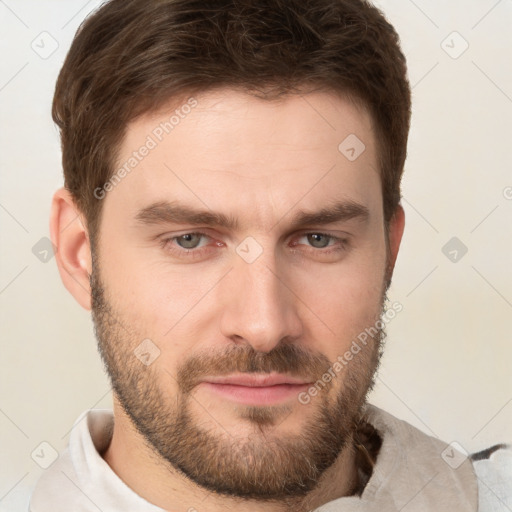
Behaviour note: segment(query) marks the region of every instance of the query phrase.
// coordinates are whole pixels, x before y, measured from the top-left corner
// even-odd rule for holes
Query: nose
[[[234,262],[234,267],[228,275],[223,287],[223,307],[220,327],[223,335],[237,343],[248,343],[258,352],[269,352],[281,342],[293,340],[300,337],[303,331],[303,325],[298,313],[298,299],[293,292],[292,285],[287,278],[286,273],[280,272],[273,255],[267,257],[265,252],[255,261],[250,264],[239,258]]]

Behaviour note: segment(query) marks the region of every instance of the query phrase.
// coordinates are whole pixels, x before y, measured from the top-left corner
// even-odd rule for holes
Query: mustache
[[[177,383],[184,394],[190,393],[195,386],[209,376],[225,376],[235,373],[280,373],[315,381],[322,377],[331,364],[330,360],[324,355],[318,352],[314,353],[307,351],[296,345],[282,343],[267,353],[255,351],[250,345],[238,345],[228,347],[224,352],[214,355],[210,351],[198,354],[189,358],[184,364],[179,367],[177,374]]]

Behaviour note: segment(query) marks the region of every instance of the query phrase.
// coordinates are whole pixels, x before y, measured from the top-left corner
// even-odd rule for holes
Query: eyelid
[[[183,231],[185,232],[169,235],[163,235],[159,238],[161,239],[161,243],[165,244],[169,242],[174,241],[186,235],[195,235],[204,238],[208,240],[215,240],[215,238],[203,231]],[[197,250],[195,249],[187,249],[190,251]],[[186,248],[181,248],[185,251],[187,251]]]
[[[296,231],[292,234],[321,234],[334,237],[351,236],[349,232],[335,229],[331,230],[327,228],[316,228],[304,228]]]
[[[349,233],[344,232],[335,234],[326,231],[311,229],[303,229],[285,237],[287,239],[299,238],[308,235],[315,234],[325,236],[339,241],[352,237]],[[186,235],[198,235],[213,240],[217,238],[208,233],[209,229],[195,230],[189,230],[191,229],[181,232],[161,235],[157,237],[163,241],[168,241],[179,238]]]
[[[207,252],[211,249],[211,241],[214,240],[214,245],[218,246],[223,244],[207,233],[208,230],[197,231],[193,230],[190,230],[170,235],[162,235],[160,238],[160,243],[163,248],[176,257],[191,260],[203,258],[205,251]],[[299,252],[298,245],[304,245],[307,253],[321,257],[325,257],[346,251],[350,246],[350,234],[345,233],[341,236],[319,230],[309,229],[294,233],[289,238],[296,239],[313,234],[325,236],[333,240],[335,242],[323,248],[317,248],[310,245],[294,243],[290,248],[293,253]],[[195,235],[206,238],[210,243],[199,247],[189,249],[177,246],[171,243],[185,235]],[[172,248],[165,249],[170,244]]]
[[[319,254],[328,254],[329,252],[333,252],[344,249],[350,244],[349,235],[343,236],[336,235],[320,231],[306,231],[298,235],[294,238],[301,238],[308,235],[313,234],[319,235],[327,237],[335,243],[327,245],[325,248],[317,248],[308,244],[307,250],[311,250]],[[300,244],[294,244],[295,246]]]
[[[212,237],[205,233],[197,231],[188,231],[178,234],[174,234],[171,236],[165,235],[160,238],[160,244],[163,250],[169,253],[171,257],[181,259],[185,262],[187,261],[192,262],[198,259],[203,259],[206,250],[207,253],[211,248],[208,244],[195,248],[188,249],[186,248],[180,248],[172,243],[176,240],[176,239],[187,234],[194,235],[199,235],[213,241]]]
[[[291,238],[300,238],[309,235],[313,234],[320,235],[330,238],[338,242],[344,241],[348,242],[352,237],[351,233],[344,232],[340,232],[334,233],[327,231],[317,230],[311,229],[307,229],[294,234]]]

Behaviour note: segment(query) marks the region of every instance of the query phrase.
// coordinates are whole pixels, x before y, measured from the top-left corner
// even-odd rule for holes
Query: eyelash
[[[161,240],[161,246],[168,251],[179,256],[184,256],[193,259],[204,257],[204,252],[209,250],[212,247],[206,246],[196,248],[188,249],[173,245],[172,242],[186,235],[193,235],[200,236],[204,238],[211,239],[210,235],[200,232],[188,232],[176,236],[165,238]],[[328,238],[336,243],[336,245],[328,246],[331,249],[309,247],[308,251],[312,251],[317,255],[325,256],[343,252],[347,250],[349,246],[349,240],[345,238],[341,238],[327,233],[313,231],[300,234],[299,238],[307,237],[309,235],[320,235]],[[293,252],[297,252],[294,245]]]

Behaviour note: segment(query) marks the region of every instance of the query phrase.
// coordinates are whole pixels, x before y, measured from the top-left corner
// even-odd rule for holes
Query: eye
[[[301,234],[293,241],[291,245],[296,254],[298,249],[303,255],[307,255],[325,262],[330,261],[337,261],[349,251],[350,247],[350,242],[348,238],[343,238],[325,233],[319,232],[310,232]]]
[[[199,261],[219,253],[214,251],[226,246],[223,243],[202,232],[190,232],[164,238],[160,242],[162,248],[173,256],[178,259],[192,261]],[[307,232],[298,235],[290,244],[294,253],[300,252],[303,256],[307,255],[318,258],[323,261],[336,261],[349,250],[350,244],[348,239],[321,232]]]
[[[301,241],[306,239],[305,245],[308,245],[313,248],[317,249],[334,248],[345,245],[348,241],[332,235],[320,232],[311,232],[302,234],[298,239],[299,243],[305,243]]]
[[[191,232],[169,237],[163,238],[160,243],[163,249],[174,257],[185,260],[186,259],[194,260],[202,259],[212,252],[214,248],[222,246],[222,243],[216,241],[204,233],[198,232]]]
[[[313,247],[318,248],[323,248],[327,247],[334,237],[325,234],[319,233],[311,233],[306,235],[308,241]]]
[[[203,234],[199,233],[189,233],[173,238],[179,246],[185,249],[194,249],[198,247],[200,242],[202,238],[206,238]]]

